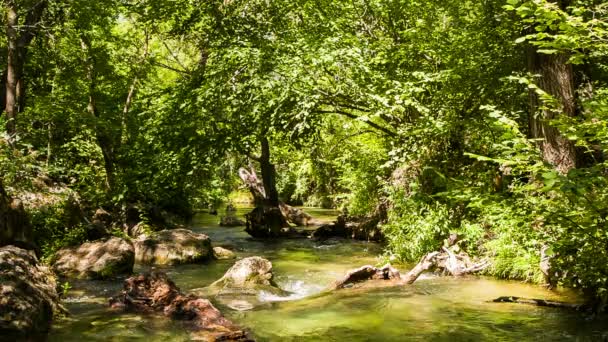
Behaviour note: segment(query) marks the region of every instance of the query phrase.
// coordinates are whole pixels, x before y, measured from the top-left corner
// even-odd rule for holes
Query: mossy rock
[[[195,233],[189,230],[183,229],[177,229],[173,230],[165,230],[146,236],[134,241],[135,255],[136,262],[143,264],[166,265],[170,265],[190,263],[198,263],[207,261],[213,259],[213,252],[211,246],[211,241],[207,235]]]

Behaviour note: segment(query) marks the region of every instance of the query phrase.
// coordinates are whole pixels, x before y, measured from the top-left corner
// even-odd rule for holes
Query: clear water
[[[515,282],[473,277],[463,279],[443,278],[426,275],[410,286],[348,289],[328,294],[319,294],[322,290],[350,269],[364,265],[378,263],[381,249],[377,244],[333,239],[323,242],[315,242],[307,239],[264,241],[251,239],[241,228],[224,228],[217,225],[219,217],[201,214],[194,219],[192,230],[209,234],[214,244],[229,248],[236,252],[239,258],[255,255],[265,257],[273,262],[276,281],[284,289],[294,293],[288,297],[280,297],[267,293],[260,293],[254,299],[250,296],[219,298],[210,298],[227,317],[250,331],[258,341],[511,341],[608,341],[608,317],[590,321],[579,315],[559,309],[543,308],[522,305],[487,303],[491,299],[505,295],[572,301],[577,301],[576,295],[568,291],[551,292],[539,287]],[[188,341],[188,335],[179,324],[158,316],[116,314],[107,308],[107,299],[121,289],[121,281],[83,281],[73,283],[65,303],[72,313],[71,317],[58,322],[49,337],[51,341]],[[185,265],[164,269],[183,291],[198,291],[222,276],[234,261],[228,260],[201,265]],[[308,208],[308,212],[318,219],[332,220],[337,212]],[[406,271],[409,266],[399,265],[400,270]],[[240,208],[238,214],[243,215],[247,209]]]

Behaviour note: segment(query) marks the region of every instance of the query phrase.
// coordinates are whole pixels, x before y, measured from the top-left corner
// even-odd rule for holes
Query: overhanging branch
[[[370,120],[363,120],[358,116],[352,113],[336,109],[334,110],[317,110],[312,113],[325,114],[336,114],[348,117],[349,118],[357,120],[366,124],[373,128],[382,132],[392,137],[397,137],[398,135],[397,133]]]

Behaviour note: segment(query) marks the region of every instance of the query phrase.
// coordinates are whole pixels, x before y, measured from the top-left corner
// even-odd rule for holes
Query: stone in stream
[[[221,217],[219,225],[223,227],[234,227],[245,226],[246,223],[242,220],[238,219],[237,217],[232,215],[227,215],[229,216],[225,216]]]
[[[280,289],[273,280],[272,266],[271,262],[263,258],[255,256],[239,260],[226,272],[222,278],[210,285],[212,292],[220,295],[227,294],[257,294],[262,291],[277,295],[289,295],[289,292]]]
[[[14,246],[0,247],[0,340],[12,341],[27,340],[45,340],[44,336],[49,330],[55,313],[66,311],[59,305],[59,297],[56,291],[56,280],[53,274],[47,267],[41,266],[33,253]]]
[[[168,278],[166,274],[161,272],[155,272],[147,274],[142,274],[127,279],[124,284],[123,291],[117,296],[112,298],[109,303],[112,308],[128,312],[147,313],[161,313],[169,318],[183,322],[185,328],[189,330],[191,335],[191,340],[222,341],[251,341],[246,332],[227,319],[206,299],[193,295],[186,295],[182,293],[172,280]]]
[[[135,256],[134,248],[131,243],[123,239],[117,237],[113,237],[109,239],[85,243],[79,246],[64,248],[58,251],[53,259],[52,268],[58,274],[67,277],[73,277],[83,279],[103,279],[121,275],[127,275],[132,273],[134,264]]]
[[[232,259],[236,258],[236,254],[230,250],[227,249],[222,247],[216,247],[218,246],[214,247],[213,248],[213,254],[215,259],[221,260],[228,259]]]
[[[207,235],[195,233],[189,230],[183,229],[175,229],[156,232],[149,236],[143,236],[133,242],[135,250],[135,260],[139,263],[145,264],[166,265],[171,265],[189,263],[197,263],[210,260],[213,256],[210,239]]]

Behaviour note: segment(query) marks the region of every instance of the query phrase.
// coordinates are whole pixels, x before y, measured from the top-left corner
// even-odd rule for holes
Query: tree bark
[[[239,169],[239,176],[247,186],[254,197],[256,208],[246,215],[247,220],[246,225],[246,231],[251,235],[255,237],[276,237],[293,236],[295,231],[283,228],[289,228],[289,221],[299,226],[306,225],[311,221],[312,217],[300,209],[292,207],[280,201],[276,185],[276,170],[270,159],[270,149],[268,140],[265,136],[260,139],[262,151],[259,158],[252,158],[259,161],[262,177],[262,181],[259,180],[253,166],[250,170],[243,168]]]
[[[260,165],[262,177],[262,181],[266,196],[265,197],[266,205],[274,207],[279,207],[279,201],[278,192],[276,188],[276,171],[275,166],[271,163],[270,158],[270,149],[268,140],[264,135],[261,139],[261,145],[262,149],[260,159]]]
[[[12,145],[14,141],[16,133],[16,129],[17,103],[17,86],[20,75],[21,63],[17,49],[18,35],[17,31],[18,21],[18,15],[17,6],[14,1],[9,1],[7,11],[7,24],[6,29],[8,48],[6,83],[5,110],[7,118],[6,130],[8,134],[10,144]]]
[[[13,144],[15,140],[17,132],[17,127],[16,122],[18,113],[22,111],[25,103],[25,91],[24,68],[27,58],[27,54],[28,48],[36,34],[38,25],[47,6],[47,1],[43,0],[35,4],[27,13],[20,34],[19,31],[19,9],[16,0],[5,1],[7,14],[6,30],[7,44],[7,64],[5,74],[4,93],[2,99],[4,103],[4,110],[7,116],[7,125],[6,129],[9,137],[9,143]]]
[[[568,63],[568,57],[565,53],[549,54],[542,54],[534,47],[529,47],[528,56],[528,68],[531,73],[539,76],[537,86],[557,100],[558,110],[545,108],[534,90],[530,90],[530,107],[531,113],[529,119],[530,136],[535,139],[540,139],[540,148],[544,160],[553,165],[561,173],[565,174],[570,170],[577,167],[577,153],[574,142],[569,140],[560,133],[558,129],[551,125],[550,121],[562,115],[574,118],[578,112],[575,95],[575,83],[572,65]],[[565,9],[568,5],[567,1],[557,1],[560,8]]]

